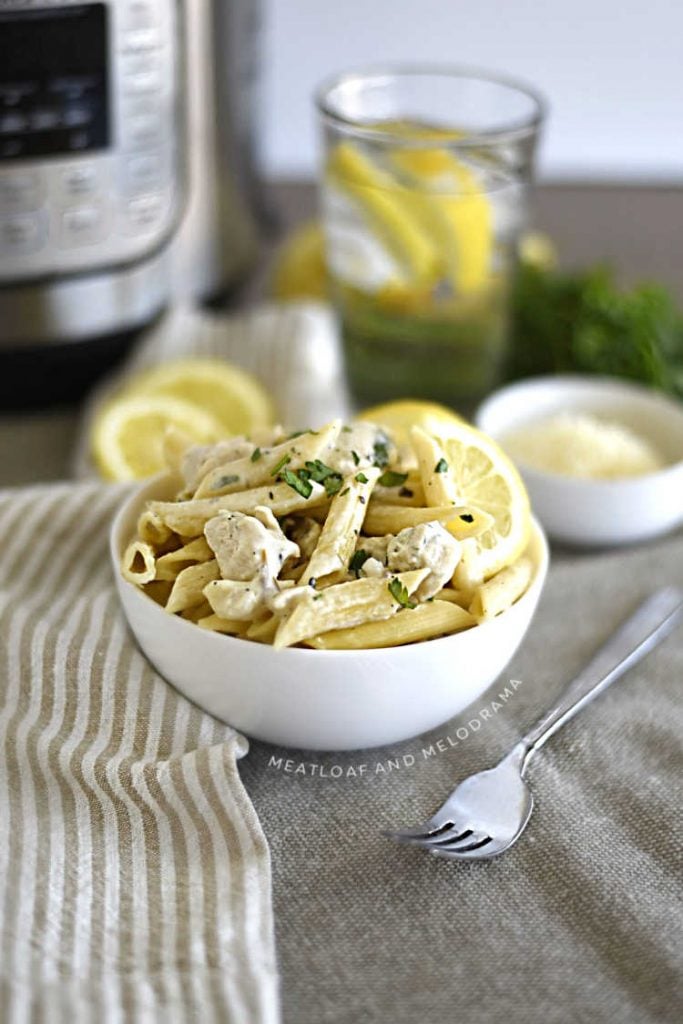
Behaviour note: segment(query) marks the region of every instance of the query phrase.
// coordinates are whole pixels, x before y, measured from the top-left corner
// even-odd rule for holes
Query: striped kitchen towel
[[[240,781],[236,763],[248,746],[236,732],[205,714],[161,680],[134,646],[119,609],[107,556],[107,525],[124,489],[85,483],[34,487],[0,494],[0,695],[0,1020],[5,1024],[28,1021],[82,1022],[138,1021],[270,1023],[279,1019],[271,898],[269,853],[258,819]]]

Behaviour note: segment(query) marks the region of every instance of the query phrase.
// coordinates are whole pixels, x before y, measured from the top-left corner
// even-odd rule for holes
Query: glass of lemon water
[[[348,380],[353,397],[361,406],[404,396],[439,400],[467,414],[501,379],[505,368],[511,293],[518,238],[527,221],[528,196],[535,150],[544,114],[544,103],[532,88],[500,77],[453,68],[400,67],[345,73],[321,86],[315,97],[324,139],[320,192],[327,264],[342,331]]]

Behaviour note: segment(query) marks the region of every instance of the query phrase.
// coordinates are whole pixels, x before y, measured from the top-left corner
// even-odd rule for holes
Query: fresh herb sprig
[[[407,589],[398,577],[394,577],[388,584],[388,589],[393,598],[404,608],[409,609],[415,609],[417,606],[416,602],[411,601]]]
[[[637,381],[683,397],[683,317],[667,289],[653,284],[643,284],[628,290],[617,287],[613,270],[602,265],[575,273],[547,270],[525,263],[519,269],[515,283],[513,328],[508,377],[512,379],[531,375],[576,372],[614,376]]]

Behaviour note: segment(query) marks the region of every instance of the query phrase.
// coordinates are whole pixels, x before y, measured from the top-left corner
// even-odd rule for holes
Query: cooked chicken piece
[[[235,581],[248,581],[264,577],[275,580],[287,559],[299,557],[300,551],[298,545],[286,538],[270,509],[259,506],[253,516],[231,511],[223,511],[208,521],[204,530],[207,541],[217,559],[222,578]]]
[[[237,436],[211,445],[195,445],[186,450],[181,462],[181,473],[187,489],[194,492],[207,472],[225,463],[249,456],[253,453],[255,447],[254,443],[241,436]]]
[[[397,572],[429,567],[430,573],[416,590],[417,600],[424,601],[433,596],[450,580],[461,556],[461,545],[440,523],[429,522],[418,526],[406,528],[389,540],[387,548],[387,563],[390,570]]]

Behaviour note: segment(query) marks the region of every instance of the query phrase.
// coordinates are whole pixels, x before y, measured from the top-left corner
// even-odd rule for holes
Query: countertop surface
[[[576,266],[601,260],[613,264],[626,284],[645,279],[656,280],[667,285],[683,306],[683,248],[680,243],[680,226],[683,213],[683,186],[565,185],[538,186],[535,195],[534,225],[554,238],[563,266]],[[79,407],[68,407],[33,413],[0,415],[0,487],[68,477],[79,421]],[[277,233],[265,244],[261,263],[248,283],[233,299],[233,308],[241,308],[266,295],[268,277],[278,239],[292,226],[315,213],[315,191],[312,185],[304,183],[277,183],[270,188],[271,204],[277,219]]]

